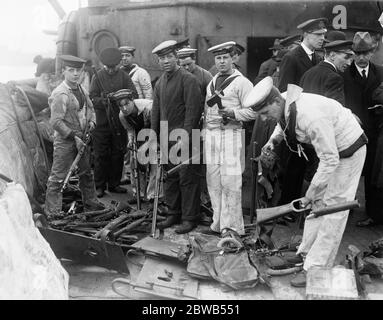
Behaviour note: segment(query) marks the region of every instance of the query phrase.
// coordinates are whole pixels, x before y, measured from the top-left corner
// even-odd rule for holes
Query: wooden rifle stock
[[[328,206],[312,211],[308,208],[300,208],[300,199],[295,199],[291,203],[284,205],[270,208],[260,209],[256,209],[257,216],[257,220],[256,224],[260,225],[264,223],[284,216],[294,212],[299,213],[306,213],[311,215],[307,217],[309,219],[337,212],[351,209],[356,208],[360,206],[357,200],[345,202],[333,205]]]

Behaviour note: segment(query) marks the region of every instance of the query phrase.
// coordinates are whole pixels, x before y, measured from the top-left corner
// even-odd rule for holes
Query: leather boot
[[[291,286],[296,287],[305,287],[306,285],[306,271],[302,270],[301,272],[297,273],[295,277],[290,281]]]
[[[97,188],[96,191],[96,195],[98,198],[102,198],[105,194],[105,190],[101,188]]]
[[[191,221],[183,221],[181,225],[175,229],[175,232],[178,234],[182,234],[187,233],[191,231],[196,227],[196,223]]]
[[[180,218],[178,216],[174,215],[171,215],[167,217],[165,221],[158,223],[157,226],[159,229],[163,229],[168,228],[174,225],[179,223],[180,222]]]

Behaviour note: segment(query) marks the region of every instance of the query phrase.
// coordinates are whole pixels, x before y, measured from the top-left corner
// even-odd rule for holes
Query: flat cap
[[[153,54],[161,55],[166,54],[169,52],[176,50],[177,41],[173,40],[168,40],[166,41],[165,41],[156,46],[152,51]]]
[[[234,41],[230,41],[228,42],[222,43],[209,48],[207,51],[212,53],[215,55],[223,54],[227,53],[231,53],[233,50],[234,46],[236,46],[236,44]]]
[[[122,53],[134,53],[136,49],[135,47],[131,46],[121,46],[120,48],[119,46],[119,51]]]
[[[63,66],[66,66],[76,68],[82,68],[86,61],[75,56],[71,55],[62,55],[58,57],[62,60]]]
[[[121,52],[117,48],[113,47],[109,48],[107,48],[102,51],[99,56],[100,60],[104,65],[112,67],[118,65],[120,62],[122,58]]]
[[[270,101],[270,99],[279,95],[280,94],[277,88],[273,84],[272,77],[267,76],[255,85],[253,89],[249,92],[244,101],[244,107],[251,107],[256,112],[262,109],[267,101]]]
[[[298,43],[301,39],[303,37],[299,34],[295,34],[297,35],[292,35],[287,37],[280,40],[280,42],[279,42],[282,47],[287,47],[294,43]]]
[[[283,47],[280,43],[280,39],[275,39],[272,47],[269,47],[270,50],[279,50],[283,48]]]
[[[357,53],[362,52],[366,52],[374,49],[375,45],[373,40],[369,32],[356,32],[354,36],[353,41],[352,50]]]
[[[185,58],[190,57],[194,54],[196,53],[197,49],[189,48],[183,48],[177,51],[178,58]]]
[[[351,48],[353,42],[349,40],[334,40],[324,45],[324,49],[328,52],[334,51],[337,52],[341,52],[352,55],[354,53]]]
[[[303,30],[301,31],[311,33],[318,34],[322,34],[327,32],[326,25],[328,23],[328,19],[321,17],[323,18],[311,19],[306,21],[297,26],[297,28]]]

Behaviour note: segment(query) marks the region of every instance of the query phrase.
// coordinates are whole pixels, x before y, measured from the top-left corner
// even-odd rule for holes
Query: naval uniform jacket
[[[301,45],[284,55],[280,64],[280,68],[279,89],[281,93],[287,90],[287,84],[294,84],[299,85],[301,78],[305,72],[320,62],[320,58],[314,51],[313,60],[311,60]]]
[[[158,138],[160,133],[160,121],[167,121],[169,134],[174,129],[184,128],[191,138],[192,129],[197,129],[199,120],[201,116],[201,91],[196,77],[189,72],[179,67],[176,71],[171,74],[165,72],[161,75],[154,88],[152,112],[151,117],[151,128],[156,133]]]
[[[336,100],[344,106],[345,106],[344,85],[343,77],[338,73],[334,66],[329,63],[322,61],[317,65],[305,72],[301,79],[300,83],[300,87],[302,87],[304,92],[317,94]]]

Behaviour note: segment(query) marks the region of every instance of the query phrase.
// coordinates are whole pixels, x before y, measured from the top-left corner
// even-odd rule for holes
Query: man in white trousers
[[[290,148],[291,152],[296,152],[301,156],[305,157],[305,152],[300,143],[311,144],[315,150],[320,162],[316,172],[305,195],[301,201],[302,207],[318,208],[354,200],[365,159],[367,138],[351,111],[335,100],[319,95],[302,92],[302,88],[292,84],[288,85],[287,92],[281,94],[273,85],[272,78],[268,76],[256,85],[245,101],[245,106],[250,106],[262,116],[274,118],[278,123],[269,140],[263,148],[264,153],[273,149],[275,145],[284,139]],[[349,211],[348,210],[312,219],[306,219],[302,242],[296,253],[302,255],[304,260],[303,271],[290,281],[292,286],[301,287],[306,286],[306,273],[309,268],[315,266],[332,267],[346,226]]]

